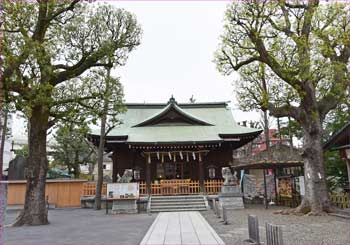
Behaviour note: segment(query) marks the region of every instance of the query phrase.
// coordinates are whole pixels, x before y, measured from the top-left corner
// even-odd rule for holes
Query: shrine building
[[[201,103],[179,103],[172,97],[166,104],[150,103],[135,103],[125,104],[127,111],[120,115],[121,124],[109,132],[106,138],[106,152],[112,152],[113,170],[112,178],[115,183],[118,175],[122,176],[126,169],[133,169],[133,181],[140,182],[140,193],[161,195],[172,194],[183,194],[202,193],[206,192],[206,182],[222,179],[220,168],[230,166],[233,161],[233,150],[246,144],[258,136],[262,130],[239,126],[235,121],[227,102]],[[97,131],[89,135],[89,140],[96,145],[99,143],[99,135]],[[171,184],[171,190],[164,185]]]

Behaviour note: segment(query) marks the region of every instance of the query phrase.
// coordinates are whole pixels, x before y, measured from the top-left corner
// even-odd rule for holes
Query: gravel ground
[[[228,214],[229,225],[224,225],[214,214],[212,210],[203,212],[201,213],[217,232],[220,237],[224,240],[226,244],[249,244],[246,240],[248,237],[248,232],[247,217],[249,213],[258,216],[259,224],[260,241],[266,244],[265,223],[266,222],[282,226],[284,244],[350,244],[350,220],[348,220],[331,216],[309,216],[311,217],[302,216],[273,214],[274,211],[282,209],[279,207],[274,207],[267,210],[260,206],[261,207],[250,207],[240,210],[229,211]]]
[[[145,214],[132,214],[106,215],[104,210],[96,211],[92,209],[55,209],[49,211],[49,225],[39,226],[6,227],[4,232],[5,244],[139,244],[146,233],[149,227],[155,219],[156,214],[149,215]],[[5,223],[9,224],[13,222],[17,216],[17,212],[11,211],[7,213]]]

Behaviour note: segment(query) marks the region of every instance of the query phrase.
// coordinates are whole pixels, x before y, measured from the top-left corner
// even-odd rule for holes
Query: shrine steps
[[[350,220],[350,208],[347,209],[339,210],[335,213],[329,213],[329,215],[341,218],[348,219]]]
[[[152,196],[150,200],[150,212],[169,212],[190,211],[203,211],[207,210],[207,201],[205,197],[200,195],[194,195],[192,196]]]

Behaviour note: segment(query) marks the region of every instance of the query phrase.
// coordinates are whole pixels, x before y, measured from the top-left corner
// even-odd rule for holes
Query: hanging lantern
[[[161,158],[161,162],[164,163],[164,154],[162,154]]]
[[[158,151],[157,153],[157,159],[159,160],[160,159],[160,155]]]
[[[171,154],[172,153],[168,152],[169,159],[171,160],[172,158]]]
[[[199,161],[202,162],[201,152],[200,154],[199,152],[199,156],[197,157],[199,157]]]
[[[150,165],[151,161],[151,156],[152,155],[148,154],[148,162]]]
[[[173,158],[174,162],[176,162],[176,153],[174,153],[174,157]]]
[[[181,151],[180,150],[180,154],[179,152],[181,160],[183,160],[183,155]]]
[[[187,156],[186,159],[188,163],[189,161],[189,155],[187,151]]]
[[[196,156],[194,152],[192,152],[193,160],[196,160]]]

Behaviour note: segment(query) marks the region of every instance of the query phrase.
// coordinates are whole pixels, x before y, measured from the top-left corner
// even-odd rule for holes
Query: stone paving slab
[[[142,240],[140,244],[142,245],[146,245],[153,244],[151,245],[168,244],[224,244],[223,240],[219,237],[212,227],[211,227],[200,213],[196,211],[189,212],[163,212],[159,213],[157,217]]]
[[[5,228],[5,244],[119,244],[139,244],[149,228],[156,218],[156,214],[149,215],[145,213],[139,214],[122,214],[114,215],[110,214],[106,215],[104,210],[97,211],[92,209],[57,209],[53,210],[49,210],[49,225],[37,226],[9,227]],[[6,224],[12,224],[18,214],[16,211],[7,212],[6,220]]]

